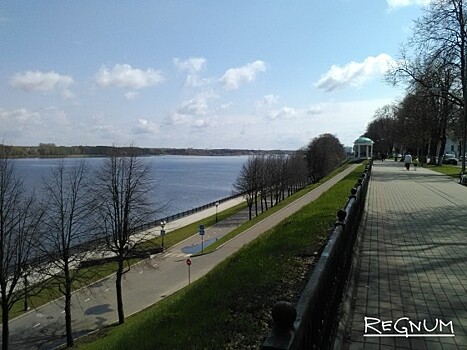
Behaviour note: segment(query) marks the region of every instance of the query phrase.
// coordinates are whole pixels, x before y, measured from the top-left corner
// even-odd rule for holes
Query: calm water
[[[161,218],[191,209],[232,195],[233,186],[241,167],[246,160],[247,156],[212,157],[186,156],[155,156],[142,159],[148,163],[152,172],[152,176],[156,183],[154,191],[150,194],[152,198],[159,206],[167,204],[166,208],[157,216]],[[50,169],[57,165],[58,159],[17,159],[15,163],[15,169],[24,179],[27,186],[32,189],[40,189],[43,181],[50,173]],[[85,158],[86,164],[90,171],[96,170],[103,162],[105,158]],[[65,164],[71,165],[81,160],[74,158],[65,158]]]

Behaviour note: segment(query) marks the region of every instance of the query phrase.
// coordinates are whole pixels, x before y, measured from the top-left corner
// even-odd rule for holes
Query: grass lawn
[[[444,164],[440,166],[434,165],[428,165],[426,164],[422,167],[432,170],[449,176],[458,180],[461,172],[461,168],[459,166],[451,165]]]
[[[356,170],[325,193],[316,201],[308,205],[221,263],[205,276],[183,289],[141,312],[128,318],[124,325],[109,327],[78,342],[77,349],[127,349],[136,347],[140,349],[233,349],[258,348],[271,325],[270,309],[277,300],[297,301],[304,285],[308,279],[312,258],[304,254],[305,251],[318,251],[326,241],[330,229],[335,220],[337,210],[344,206],[352,188],[363,172],[364,166],[360,165]]]

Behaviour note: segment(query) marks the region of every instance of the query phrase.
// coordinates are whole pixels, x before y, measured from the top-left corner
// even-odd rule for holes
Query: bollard
[[[272,312],[272,316],[274,323],[275,330],[281,333],[286,333],[294,329],[294,323],[297,316],[297,312],[294,305],[292,303],[285,301],[278,301],[273,307]]]
[[[295,326],[294,324],[297,317],[297,312],[295,307],[292,303],[285,301],[279,301],[273,306],[272,315],[274,325],[267,338],[260,349],[265,350],[285,350],[290,349],[295,333]]]
[[[337,212],[337,219],[338,219],[335,225],[344,225],[347,214],[347,212],[345,210],[341,209]]]

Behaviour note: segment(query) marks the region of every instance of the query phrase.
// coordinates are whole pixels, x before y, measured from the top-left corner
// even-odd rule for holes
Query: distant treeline
[[[58,146],[52,143],[42,143],[37,146],[13,146],[0,144],[0,151],[4,152],[13,158],[57,157],[90,156],[110,156],[115,153],[115,149],[128,148],[130,147],[100,146]],[[288,154],[293,152],[280,150],[256,150],[234,149],[213,149],[177,148],[149,148],[131,147],[132,153],[141,156],[168,155],[185,155],[208,156],[231,156],[244,155],[267,154]]]

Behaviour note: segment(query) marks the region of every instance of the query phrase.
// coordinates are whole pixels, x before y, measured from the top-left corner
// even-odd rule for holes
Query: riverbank
[[[197,233],[197,226],[199,222],[194,222],[196,217],[184,218],[194,226],[189,232],[190,240],[185,240],[161,254],[132,267],[130,273],[126,275],[124,284],[125,298],[125,307],[127,315],[138,311],[158,301],[179,290],[188,284],[186,258],[190,255],[183,253],[182,248],[198,243],[200,239]],[[108,277],[98,282],[73,294],[73,301],[74,309],[73,314],[76,336],[81,334],[80,328],[88,330],[102,327],[115,321],[115,298],[113,277]],[[35,340],[34,344],[28,343],[29,347],[18,344],[19,348],[29,348],[41,344],[43,348],[49,348],[57,345],[63,331],[63,317],[61,313],[60,300],[37,309],[25,316],[12,321],[12,329],[15,328],[13,339],[28,339],[32,336]],[[240,235],[229,245],[225,245],[214,253],[191,258],[193,261],[191,277],[193,281],[208,272],[214,266],[218,264],[217,258],[223,258],[225,252],[228,256],[245,244],[244,240],[250,236],[245,233]],[[211,236],[210,230],[217,230],[216,224],[206,231],[206,236]],[[179,229],[165,237],[167,243],[170,237],[183,229]],[[203,222],[216,220],[212,215],[207,218],[202,218]],[[254,230],[265,228],[259,223],[250,229]],[[285,201],[281,206],[286,207],[289,202]],[[270,220],[274,221],[277,215],[273,215]],[[215,208],[210,208],[211,212],[215,214]],[[47,346],[42,343],[47,342]]]
[[[124,325],[108,328],[94,335],[95,343],[77,346],[86,349],[126,349],[137,343],[141,349],[180,349],[188,347],[198,348],[247,349],[258,348],[270,327],[270,311],[277,299],[294,301],[299,296],[319,248],[326,240],[326,234],[334,221],[337,210],[345,204],[350,190],[362,173],[356,170],[357,165],[353,165],[330,180],[308,188],[283,205],[276,213],[260,220],[253,226],[247,229],[210,254],[206,254],[191,258],[191,285],[188,284],[186,259],[161,262],[160,271],[143,270],[140,287],[150,291],[148,298],[157,298],[164,282],[163,277],[174,281],[176,271],[181,280],[179,285],[185,288],[170,296],[165,294],[160,302],[131,317]],[[170,262],[175,267],[170,276],[166,274],[165,265]],[[144,285],[147,276],[152,281],[158,281],[156,285]],[[136,279],[131,281],[132,288],[137,288]],[[210,337],[200,337],[207,329]]]
[[[280,154],[289,155],[294,151],[280,150],[266,150],[244,149],[207,149],[185,148],[155,148],[102,146],[58,146],[52,143],[42,143],[37,146],[16,146],[0,144],[0,151],[5,151],[11,158],[54,158],[77,157],[109,157],[119,150],[129,150],[138,156],[161,156],[168,155],[191,156],[234,156],[264,154]]]

